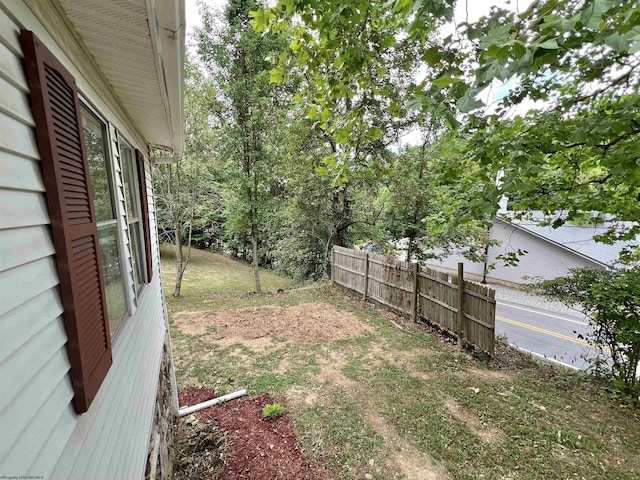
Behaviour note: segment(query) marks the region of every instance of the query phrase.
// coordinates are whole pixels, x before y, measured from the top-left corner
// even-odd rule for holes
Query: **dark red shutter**
[[[142,222],[143,226],[146,262],[147,282],[151,281],[153,271],[152,266],[151,244],[150,233],[149,213],[147,193],[146,178],[145,165],[144,156],[140,150],[136,149],[136,160],[138,172],[138,177],[140,193]]]
[[[112,362],[106,300],[99,251],[99,243],[75,80],[69,73],[30,31],[21,31],[21,39],[27,74],[50,216],[64,312],[76,412],[81,413],[87,411],[108,371]]]

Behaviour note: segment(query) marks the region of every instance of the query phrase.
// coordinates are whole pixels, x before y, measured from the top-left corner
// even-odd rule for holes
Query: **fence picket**
[[[416,320],[424,319],[438,325],[442,328],[456,334],[460,331],[461,321],[459,305],[463,304],[462,315],[462,325],[463,337],[466,342],[493,355],[495,350],[495,291],[487,286],[452,276],[442,271],[406,262],[388,260],[383,256],[346,248],[335,246],[332,253],[332,282],[349,290],[362,294],[363,298],[377,302],[398,312],[410,316]]]

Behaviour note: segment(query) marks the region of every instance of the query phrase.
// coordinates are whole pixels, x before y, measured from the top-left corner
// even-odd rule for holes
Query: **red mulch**
[[[327,477],[325,468],[312,466],[303,456],[290,422],[286,415],[272,420],[263,419],[262,409],[266,404],[275,403],[266,393],[256,397],[244,397],[198,411],[194,415],[201,421],[212,420],[227,433],[230,447],[226,455],[226,464],[220,480],[268,480],[283,479],[318,480]],[[179,399],[181,407],[191,406],[216,397],[214,390],[205,388],[190,387],[179,392]]]

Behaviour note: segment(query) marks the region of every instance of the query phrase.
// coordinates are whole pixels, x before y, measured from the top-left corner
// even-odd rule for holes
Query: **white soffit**
[[[184,0],[59,0],[67,16],[131,117],[149,144],[165,147],[178,154],[182,151],[183,135],[183,107],[182,94],[184,47]]]

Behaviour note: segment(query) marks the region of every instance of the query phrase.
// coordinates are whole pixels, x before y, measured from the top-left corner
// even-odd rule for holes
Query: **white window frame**
[[[133,268],[129,263],[126,241],[128,237],[126,218],[126,214],[123,210],[123,206],[127,201],[119,202],[119,192],[124,201],[124,187],[122,175],[122,166],[118,164],[119,152],[113,152],[113,144],[115,129],[111,123],[104,118],[82,94],[78,91],[78,97],[81,109],[84,108],[97,118],[104,125],[106,138],[106,160],[109,164],[107,171],[112,204],[116,218],[106,221],[96,222],[97,226],[116,225],[116,239],[120,263],[120,271],[123,283],[126,311],[115,332],[110,332],[112,345],[117,343],[126,324],[133,315],[136,309],[136,296],[131,294],[135,290],[132,284],[133,279],[128,274],[129,267]],[[118,179],[118,170],[121,174]]]
[[[137,214],[135,217],[130,217],[127,207],[126,193],[125,188],[125,167],[121,150],[119,155],[122,178],[123,195],[125,199],[124,205],[125,209],[125,217],[128,231],[136,230],[138,240],[138,244],[135,246],[131,235],[128,236],[131,252],[131,258],[133,258],[134,252],[134,248],[137,249],[138,255],[137,267],[139,271],[140,279],[140,284],[138,289],[135,288],[136,282],[135,274],[132,263],[133,285],[133,289],[136,299],[136,304],[145,284],[149,283],[146,273],[146,260],[144,240],[143,222],[141,213],[142,209],[140,185],[137,168],[136,150],[119,131],[116,132],[118,148],[120,149],[121,143],[130,149],[131,153],[131,164],[130,166],[132,175],[130,188],[134,189],[132,199],[133,207]]]

